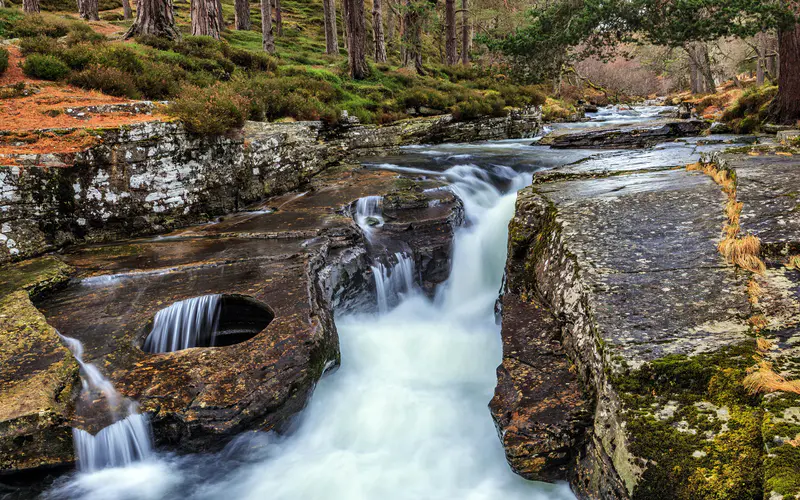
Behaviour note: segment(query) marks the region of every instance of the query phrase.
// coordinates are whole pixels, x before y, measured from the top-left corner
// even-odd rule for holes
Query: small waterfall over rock
[[[157,313],[154,319],[153,326],[142,347],[144,351],[152,353],[172,352],[193,347],[205,347],[214,346],[218,329],[221,301],[221,295],[215,294],[191,298],[173,304]]]
[[[82,390],[77,412],[80,419],[108,421],[112,422],[94,435],[82,429],[73,427],[73,439],[78,466],[81,471],[91,472],[110,467],[122,467],[148,457],[152,452],[152,434],[147,416],[139,413],[135,402],[122,398],[116,391],[110,381],[103,376],[96,366],[83,360],[83,345],[76,339],[59,334],[79,364],[81,372]]]
[[[382,206],[383,200],[382,196],[369,196],[358,199],[356,203],[355,220],[358,225],[362,230],[367,238],[370,240],[375,228],[383,227],[384,221],[382,213]]]
[[[381,314],[388,312],[390,308],[398,304],[401,300],[403,295],[409,294],[414,288],[414,275],[415,273],[413,257],[403,252],[396,252],[393,257],[396,262],[392,264],[385,264],[379,261],[371,267],[375,283],[378,309]]]

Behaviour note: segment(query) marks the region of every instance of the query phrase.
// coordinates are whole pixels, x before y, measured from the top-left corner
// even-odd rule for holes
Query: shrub
[[[0,76],[7,70],[9,63],[9,54],[8,50],[4,48],[0,48]]]
[[[755,115],[759,121],[763,120],[766,116],[766,107],[770,103],[777,93],[777,86],[763,86],[761,87],[751,87],[739,98],[735,104],[724,112],[722,117],[722,121],[729,122]]]
[[[58,56],[60,53],[60,46],[57,40],[41,35],[38,36],[22,38],[20,42],[20,48],[23,55],[27,55],[35,53]]]
[[[421,87],[414,87],[402,93],[398,100],[401,105],[404,109],[411,108],[418,110],[423,107],[444,111],[454,104],[453,98],[439,91],[433,89]]]
[[[260,75],[249,78],[236,78],[233,83],[235,91],[249,100],[249,117],[254,120],[274,120],[286,117],[290,117],[300,120],[322,120],[328,122],[334,122],[339,118],[335,107],[329,104],[342,97],[341,92],[328,82],[305,77],[286,77],[277,79],[267,76]]]
[[[70,72],[69,67],[59,59],[51,55],[39,54],[32,54],[27,57],[23,66],[23,70],[26,75],[47,80],[60,80],[66,77]]]
[[[248,69],[258,71],[266,71],[271,72],[277,70],[277,64],[275,60],[267,54],[248,51],[248,50],[226,47],[226,51],[225,55],[236,65]]]
[[[88,24],[82,23],[76,23],[71,25],[66,38],[67,45],[70,46],[80,43],[99,43],[106,40],[105,36],[93,30]]]
[[[80,72],[72,75],[68,83],[83,88],[97,90],[110,95],[120,97],[126,97],[134,99],[142,97],[134,84],[133,78],[128,74],[118,69],[94,64]]]
[[[163,37],[159,37],[152,35],[140,35],[135,38],[135,41],[140,44],[152,47],[159,50],[166,51],[173,50],[175,46],[175,42],[169,39]]]
[[[151,99],[164,99],[176,95],[180,90],[180,82],[183,78],[183,75],[178,74],[174,68],[164,64],[147,62],[144,66],[143,71],[135,76],[135,83],[136,87],[144,97]]]
[[[134,74],[142,72],[144,68],[143,62],[141,61],[140,56],[136,51],[129,47],[124,45],[108,45],[98,54],[98,63],[109,67]]]
[[[508,113],[505,109],[505,102],[499,97],[488,96],[483,98],[474,98],[457,103],[452,109],[453,118],[457,121],[464,121],[478,118],[484,116],[490,116],[497,117],[504,116]]]
[[[67,35],[70,29],[70,25],[64,20],[51,15],[41,14],[27,14],[16,21],[8,32],[11,37],[32,37],[40,35],[53,38],[59,38]]]
[[[515,107],[540,106],[544,104],[546,99],[544,94],[532,85],[523,86],[507,85],[502,85],[495,87],[507,105]]]
[[[228,83],[218,83],[210,87],[202,88],[189,85],[182,89],[179,96],[168,108],[168,112],[182,120],[189,132],[200,134],[219,135],[231,129],[243,126],[247,116],[247,111],[249,103],[247,98],[238,94],[234,86]]]
[[[84,69],[96,60],[96,50],[94,46],[89,44],[80,44],[62,49],[58,55],[59,58],[73,70],[82,70]]]

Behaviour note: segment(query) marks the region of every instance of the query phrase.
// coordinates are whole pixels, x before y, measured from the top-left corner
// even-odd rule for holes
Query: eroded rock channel
[[[746,498],[790,496],[798,470],[791,465],[798,431],[796,395],[790,391],[800,305],[796,229],[795,167],[787,151],[773,145],[720,154],[733,143],[752,143],[755,138],[699,135],[705,127],[694,122],[654,121],[661,107],[631,111],[601,110],[592,122],[562,126],[549,138],[405,148],[401,153],[315,171],[300,189],[212,221],[158,236],[78,247],[6,266],[1,276],[0,326],[4,335],[0,440],[3,487],[14,497],[29,494],[31,480],[69,469],[74,461],[73,440],[115,456],[60,480],[47,494],[56,499],[141,491],[159,498],[273,497],[278,498],[542,498]],[[760,237],[764,269],[720,251],[748,234]],[[152,427],[155,451],[133,447],[146,420]],[[122,457],[109,451],[120,439],[132,448]]]

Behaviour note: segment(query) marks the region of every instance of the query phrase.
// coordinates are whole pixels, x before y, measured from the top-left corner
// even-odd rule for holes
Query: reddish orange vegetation
[[[131,102],[127,99],[109,96],[95,91],[90,91],[71,86],[29,78],[24,75],[19,65],[23,59],[18,49],[13,46],[9,48],[10,56],[9,67],[0,80],[0,87],[22,83],[39,91],[28,96],[0,99],[0,130],[5,137],[0,136],[0,155],[17,154],[32,154],[79,151],[91,145],[95,139],[82,128],[103,128],[164,119],[161,114],[148,115],[120,113],[89,114],[80,118],[68,115],[64,111],[70,108]],[[78,128],[73,133],[59,135],[34,131],[55,128]],[[14,164],[13,160],[4,158],[1,164]],[[99,26],[103,23],[92,23]]]

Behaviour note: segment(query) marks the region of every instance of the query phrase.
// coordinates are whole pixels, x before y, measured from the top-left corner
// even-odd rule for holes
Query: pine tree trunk
[[[470,37],[467,0],[462,0],[462,47],[461,60],[462,64],[467,65],[469,64]]]
[[[342,0],[342,37],[344,42],[344,46],[345,50],[349,50],[349,42],[347,21],[348,17],[348,4],[347,0]]]
[[[283,36],[282,23],[282,13],[280,0],[274,0],[275,16],[275,21],[276,33],[278,37]]]
[[[708,47],[705,43],[699,44],[700,56],[699,68],[703,77],[704,82],[705,92],[710,93],[716,93],[716,85],[711,67],[711,62],[709,54]]]
[[[792,28],[779,31],[778,38],[779,68],[778,73],[778,94],[774,104],[774,116],[779,123],[794,124],[800,119],[800,24],[797,24]]]
[[[275,49],[272,28],[271,0],[261,0],[260,8],[261,6],[262,28],[262,46],[264,51],[274,55]]]
[[[405,49],[403,65],[414,70],[419,74],[424,75],[425,73],[422,62],[422,40],[421,36],[422,26],[422,19],[417,7],[412,5],[413,0],[408,0],[404,17],[404,21],[403,44]]]
[[[151,35],[175,40],[180,39],[180,34],[176,28],[175,24],[172,1],[170,0],[138,0],[137,5],[136,18],[133,24],[124,37],[125,39],[141,35]]]
[[[248,30],[251,28],[249,0],[235,0],[235,26],[236,30]]]
[[[756,79],[758,87],[759,86],[763,85],[765,81],[766,63],[766,54],[767,48],[766,37],[766,33],[761,32],[756,35],[757,65]]]
[[[333,55],[337,55],[339,52],[336,13],[335,0],[323,0],[323,9],[326,45],[326,54]]]
[[[191,19],[192,35],[199,36],[210,36],[217,39],[220,39],[220,24],[217,0],[191,0]]]
[[[78,6],[79,14],[80,18],[89,21],[99,21],[99,9],[98,0],[78,0]]]
[[[455,6],[455,0],[446,0],[445,5],[445,22],[446,26],[445,31],[445,42],[446,64],[450,65],[454,65],[458,63],[457,44],[457,32]]]
[[[698,69],[696,46],[693,43],[683,49],[687,52],[689,65],[690,88],[691,94],[697,94],[702,92],[702,87]]]
[[[132,12],[130,2],[130,0],[122,0],[123,10],[123,15],[125,20],[131,19],[132,17]]]
[[[394,48],[395,34],[395,15],[394,10],[391,4],[391,0],[387,0],[388,12],[387,10],[386,31],[386,36],[385,34],[387,54],[393,52]]]
[[[23,12],[28,13],[40,13],[40,4],[39,0],[23,0]]]
[[[4,8],[5,6],[5,5],[3,0],[0,0],[0,8]]]
[[[348,40],[348,58],[350,73],[351,77],[355,79],[364,79],[369,75],[369,71],[366,61],[366,35],[365,20],[363,0],[345,0],[347,16],[346,20]]]
[[[375,48],[375,61],[379,63],[387,62],[387,53],[383,27],[382,14],[382,9],[381,0],[373,0],[373,9],[372,13],[373,21],[373,29]]]
[[[219,28],[220,33],[224,30],[226,26],[225,26],[221,0],[216,0],[216,4],[218,20]]]

